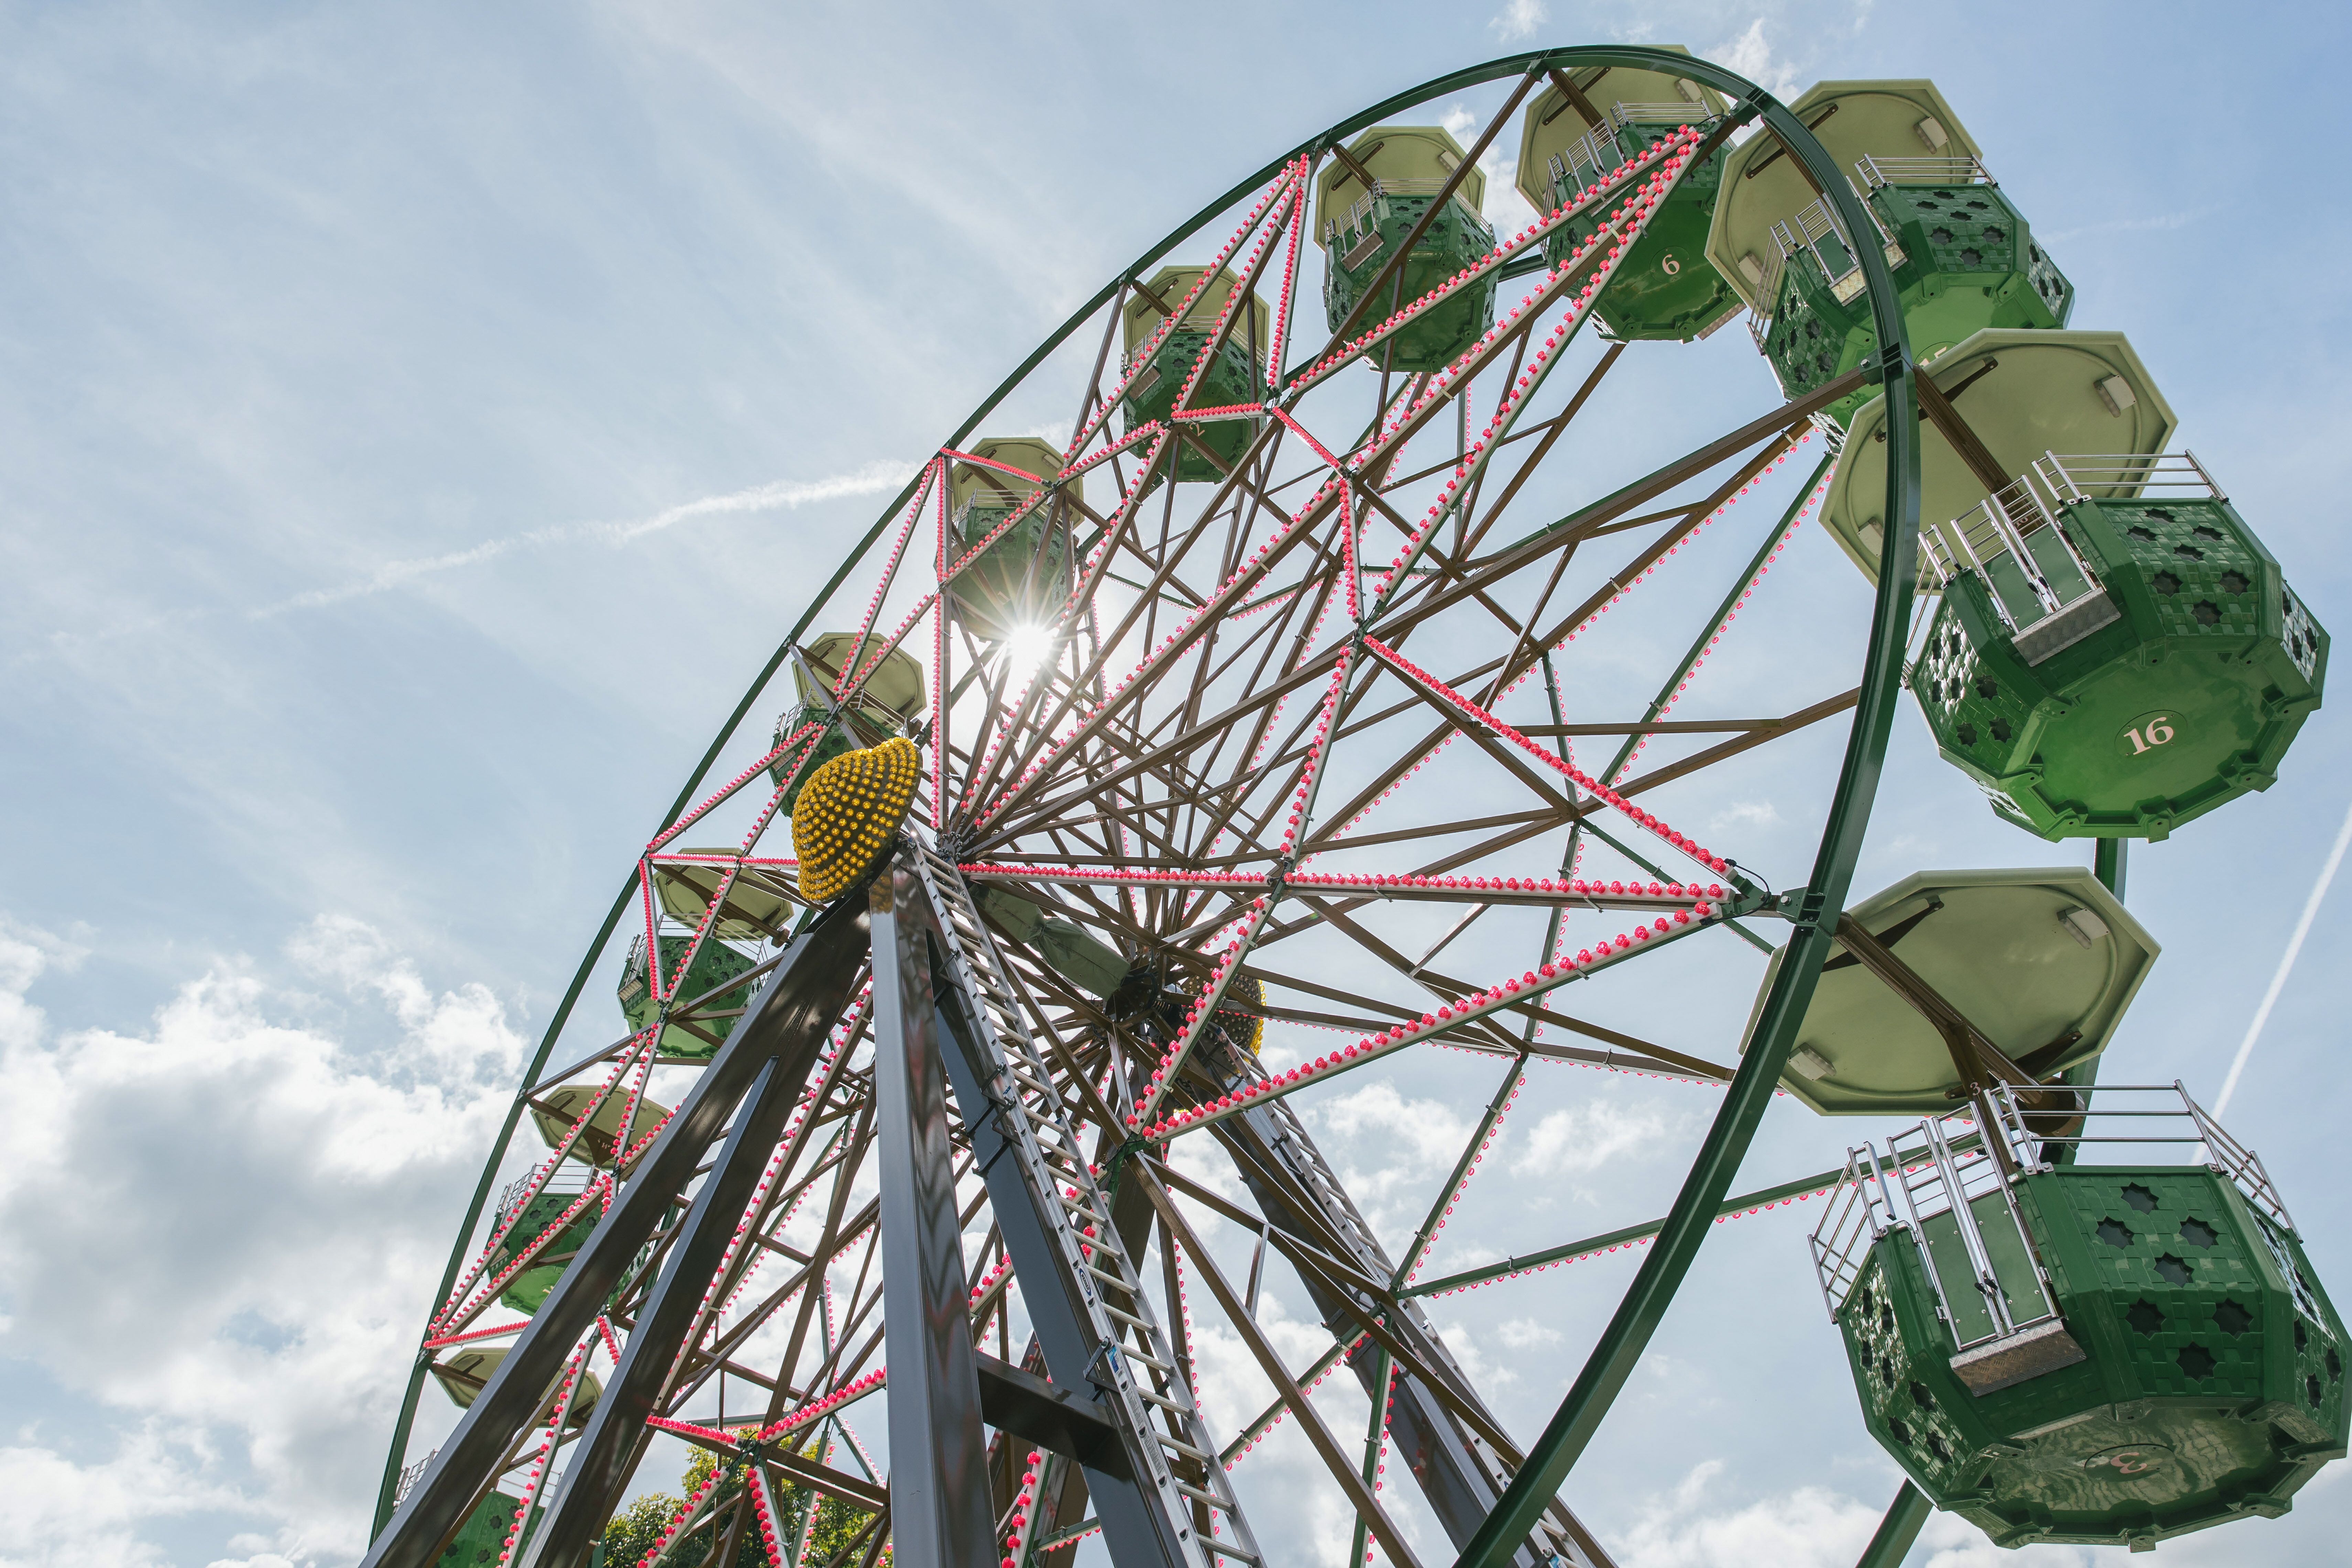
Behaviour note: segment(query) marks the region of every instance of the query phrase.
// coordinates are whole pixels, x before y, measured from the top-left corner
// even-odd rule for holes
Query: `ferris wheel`
[[[1104,286],[939,448],[819,592],[656,828],[525,1079],[424,1332],[368,1564],[771,1563],[1257,1564],[1307,1500],[1252,1487],[1250,1455],[1278,1425],[1302,1435],[1354,1527],[1351,1563],[1609,1563],[1575,1507],[1575,1465],[1717,1218],[1801,1195],[1822,1201],[1811,1250],[1869,1429],[1908,1477],[1865,1563],[1895,1563],[1937,1506],[1999,1540],[2134,1542],[2275,1511],[2347,1438],[2343,1331],[2263,1165],[2179,1090],[2095,1080],[2158,943],[2123,905],[2122,851],[2266,785],[2323,689],[2327,639],[2202,461],[2124,335],[2070,328],[2074,291],[1932,82],[1824,81],[1789,104],[1682,50],[1609,47],[1537,51],[1445,77],[1349,118],[1256,172]],[[1721,1100],[1664,1220],[1432,1275],[1441,1235],[1528,1074],[1555,1062],[1717,1085]],[[1423,1303],[1644,1240],[1640,1271],[1540,1435],[1507,1432]],[[1905,689],[1958,775],[2025,831],[2097,841],[2097,870],[1927,869],[1858,901],[1848,887]],[[1302,1103],[1442,1049],[1474,1130],[1412,1231],[1381,1235],[1318,1146]],[[1615,483],[1579,440],[1626,355],[1665,354],[1743,320],[1768,365],[1749,416]],[[1704,678],[1746,608],[1800,573],[1861,570],[1871,613],[1821,627],[1780,711],[1721,717]],[[1702,1055],[1614,1027],[1601,1003],[1709,950],[1771,955],[1744,1038]],[[1842,729],[1843,758],[1804,786],[1829,806],[1811,863],[1773,868],[1707,831],[1769,747]],[[1751,1194],[1729,1183],[1778,1089],[1822,1114],[1913,1120],[1894,1137],[1823,1129],[1822,1169]],[[614,1522],[660,1434],[700,1454],[682,1494],[629,1529]],[[1318,1355],[1287,1356],[1257,1320],[1261,1289],[1278,1274],[1328,1331]],[[1495,226],[1486,155],[1512,129],[1529,222]],[[411,1419],[428,1383],[465,1411],[433,1453],[408,1453]],[[1432,122],[1457,93],[1493,82],[1508,93],[1475,135]],[[1203,1318],[1248,1352],[1245,1395],[1196,1353]],[[1333,1379],[1362,1389],[1370,1420],[1342,1431],[1314,1394]],[[1053,437],[992,422],[1012,406],[1066,411]],[[614,1016],[584,1000],[589,975],[617,973]],[[1841,549],[1782,557],[1809,521]]]

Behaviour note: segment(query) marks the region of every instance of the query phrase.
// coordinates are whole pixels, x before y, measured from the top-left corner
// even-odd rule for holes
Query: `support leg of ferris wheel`
[[[583,1559],[651,1436],[646,1422],[677,1363],[681,1342],[696,1320],[703,1285],[719,1267],[734,1222],[749,1203],[769,1150],[773,1148],[814,1068],[830,1018],[847,1000],[860,922],[854,908],[833,911],[836,940],[809,956],[812,965],[827,961],[835,967],[824,998],[793,994],[787,984],[800,965],[787,965],[755,1010],[753,1018],[772,1021],[771,1036],[790,1041],[769,1058],[738,1109],[726,1144],[697,1194],[625,1346],[612,1382],[574,1448],[549,1511],[520,1558],[520,1568]],[[685,1155],[675,1173],[646,1167],[625,1189],[650,1204],[674,1196],[707,1141],[683,1145]],[[583,1251],[583,1259],[623,1240],[605,1242],[600,1228]],[[640,1240],[614,1259],[625,1266]],[[659,1184],[666,1175],[676,1184],[664,1191]]]
[[[428,1568],[477,1500],[482,1482],[538,1407],[542,1389],[557,1375],[733,1113],[736,1119],[730,1145],[759,1152],[715,1170],[700,1192],[664,1273],[664,1285],[686,1278],[677,1293],[682,1316],[691,1316],[700,1281],[709,1278],[758,1176],[760,1159],[773,1143],[858,971],[856,956],[865,939],[863,910],[845,906],[819,921],[771,978],[746,1017],[643,1155],[594,1232],[362,1559],[362,1568]],[[620,1368],[573,1449],[562,1482],[523,1558],[523,1565],[565,1561],[555,1553],[568,1545],[583,1553],[632,1466],[658,1384],[667,1378],[676,1341],[663,1348],[646,1321],[632,1334]]]
[[[1045,1057],[1030,1037],[1009,977],[953,864],[922,845],[908,845],[887,872],[911,940],[930,943],[940,1059],[943,1059],[1053,1381],[1066,1391],[1092,1391],[1091,1404],[1119,1437],[1120,1474],[1087,1455],[1087,1484],[1116,1562],[1197,1565],[1263,1562],[1213,1441],[1113,1220],[1112,1205],[1088,1166],[1079,1131]],[[982,1449],[975,1439],[971,1455],[976,1474]]]
[[[894,1561],[911,1568],[951,1568],[993,1537],[993,1525],[953,1173],[954,1163],[940,1055],[937,973],[919,888],[887,870],[866,889],[872,936],[876,1029],[875,1081],[881,1187],[881,1232],[887,1359],[894,1373],[887,1388]]]

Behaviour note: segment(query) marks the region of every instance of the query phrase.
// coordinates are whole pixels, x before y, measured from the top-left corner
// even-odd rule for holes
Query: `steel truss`
[[[524,1568],[581,1564],[659,1432],[717,1453],[711,1482],[680,1506],[655,1555],[664,1563],[803,1562],[817,1498],[865,1512],[835,1562],[1066,1563],[1097,1529],[1120,1565],[1262,1561],[1231,1472],[1276,1421],[1295,1422],[1359,1521],[1356,1551],[1421,1561],[1373,1479],[1389,1444],[1463,1564],[1608,1563],[1558,1492],[1687,1270],[1779,1076],[1843,902],[1890,725],[1913,580],[1918,465],[1907,346],[1882,258],[1864,249],[1882,358],[1600,497],[1533,517],[1555,452],[1625,350],[1612,344],[1570,390],[1549,387],[1614,266],[1673,184],[1745,123],[1781,139],[1856,233],[1864,216],[1811,133],[1752,83],[1686,56],[1615,47],[1536,51],[1437,80],[1336,125],[1220,199],[1075,313],[928,463],[814,600],[664,817],[541,1042],[454,1252],[404,1406],[368,1567],[429,1564],[495,1488],[517,1500],[504,1550]],[[1422,1309],[1413,1278],[1532,1062],[1565,1061],[1721,1085],[1726,1098],[1632,1288],[1547,1431],[1524,1447],[1502,1428]],[[1313,174],[1355,131],[1483,82],[1515,85],[1437,205],[1533,88],[1616,65],[1671,68],[1736,100],[1502,245],[1449,288],[1526,279],[1526,294],[1443,374],[1390,374],[1382,345],[1418,309],[1391,264],[1328,344],[1291,356]],[[1889,399],[1886,558],[1855,684],[1779,714],[1682,722],[1667,717],[1819,493],[1827,458],[1749,556],[1638,709],[1573,713],[1558,666],[1570,642],[1636,591],[1813,437],[1810,415],[1868,381]],[[1500,1058],[1504,1077],[1423,1223],[1399,1254],[1382,1246],[1289,1102],[1300,1090],[1432,1043]],[[1642,804],[1785,736],[1851,710],[1844,757],[1811,878],[1781,895]],[[907,830],[862,891],[812,910],[771,826],[828,732],[867,744],[893,727],[922,740],[930,771]],[[1738,1067],[1578,1017],[1572,991],[1691,940],[1754,942],[1761,920],[1785,922],[1788,951]],[[956,532],[948,494],[978,424],[1085,323],[1102,330],[1059,473],[1004,473],[1016,504],[984,537]],[[1142,279],[1180,244],[1238,279],[1170,416],[1112,429],[1138,361],[1111,352],[1130,302],[1185,315]],[[548,1069],[597,956],[633,909],[642,919],[658,1016],[648,1028]],[[1222,1447],[1200,1405],[1186,1279],[1202,1283],[1275,1397]],[[481,1341],[507,1349],[449,1438],[398,1488],[417,1392],[437,1355]],[[1018,657],[966,613],[987,551],[1040,517],[1047,541],[1019,577],[1038,649]],[[786,661],[833,698],[707,795],[704,780]],[[1288,1270],[1334,1342],[1311,1366],[1293,1368],[1254,1321],[1270,1260]],[[1546,928],[1523,973],[1483,978],[1464,931],[1518,910]],[[1276,1072],[1250,1048],[1259,1020],[1341,1030],[1355,1043]],[[1254,402],[1197,407],[1200,369],[1233,341],[1265,372]],[[924,665],[926,710],[877,717],[864,684],[898,648]],[[524,1111],[546,1118],[559,1143],[483,1221]],[[1344,1363],[1371,1405],[1365,1439],[1342,1438],[1310,1393]],[[1442,764],[1477,780],[1475,812],[1389,804]],[[561,1222],[508,1247],[523,1200],[591,1169]],[[524,1268],[561,1262],[563,1278],[527,1318],[499,1321],[499,1293]],[[801,641],[819,610],[858,626],[849,658],[825,666]],[[759,952],[751,970],[691,994],[691,966],[715,942]],[[850,1425],[872,1397],[889,1411],[887,1476]],[[1239,1179],[1222,1188],[1187,1174],[1170,1150],[1191,1138]],[[1398,916],[1447,903],[1444,934],[1415,957]],[[1257,1238],[1244,1277],[1203,1226],[1212,1218]],[[1570,220],[1599,224],[1597,238],[1554,264],[1544,238]],[[832,601],[859,567],[874,580],[862,611]],[[1248,441],[1230,461],[1203,435],[1239,421]],[[1217,480],[1177,483],[1179,455],[1206,457]],[[1588,771],[1574,742],[1615,738],[1608,764]],[[1268,343],[1244,303],[1270,304]],[[1632,553],[1593,564],[1621,532]]]

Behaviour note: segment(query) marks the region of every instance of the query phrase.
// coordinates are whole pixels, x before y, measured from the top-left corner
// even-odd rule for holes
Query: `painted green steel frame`
[[[2102,838],[2095,841],[2094,870],[2096,878],[2120,901],[2124,900],[2127,866],[2127,840],[2117,838]]]
[[[1886,569],[1881,571],[1856,712],[1812,875],[1795,909],[1788,951],[1758,1016],[1753,1039],[1654,1246],[1569,1393],[1485,1524],[1459,1556],[1460,1568],[1500,1568],[1523,1541],[1598,1428],[1655,1331],[1703,1241],[1775,1089],[1828,952],[1874,802],[1900,687],[1901,658],[1914,591],[1918,523],[1918,438],[1908,342],[1895,286],[1882,254],[1866,247],[1862,258],[1881,345],[1876,366],[1888,409]],[[1834,202],[1849,233],[1869,232],[1871,223],[1834,161],[1799,120],[1759,87],[1712,64],[1652,48],[1600,47],[1551,51],[1543,58],[1555,64],[1601,63],[1668,69],[1724,91],[1781,140]]]
[[[1667,1222],[1663,1218],[1606,1232],[1522,1256],[1516,1256],[1473,1269],[1397,1289],[1399,1299],[1440,1295],[1608,1248],[1642,1241],[1656,1236]],[[1843,1176],[1843,1166],[1724,1199],[1714,1211],[1718,1217],[1835,1187]]]
[[[1902,1485],[1869,1543],[1856,1563],[1856,1568],[1899,1568],[1934,1508],[1918,1488],[1906,1479]]]
[[[2122,838],[2095,839],[2094,875],[2120,902],[2125,899],[2129,840]],[[2096,1081],[2102,1052],[2075,1064],[2065,1071],[2060,1081],[2070,1087],[2090,1087]],[[2052,1163],[2063,1168],[2075,1164],[2081,1145],[2069,1143],[2060,1148],[2052,1156]]]
[[[1384,1345],[1376,1351],[1376,1367],[1361,1473],[1367,1487],[1378,1484],[1381,1453],[1387,1428],[1388,1400],[1393,1363]],[[1360,1511],[1356,1517],[1350,1554],[1348,1560],[1350,1564],[1365,1562],[1370,1536],[1370,1521]]]
[[[1889,570],[1882,573],[1862,694],[1814,876],[1799,911],[1790,950],[1759,1021],[1760,1049],[1750,1050],[1668,1222],[1670,1244],[1654,1251],[1568,1402],[1461,1562],[1501,1562],[1509,1555],[1509,1521],[1525,1515],[1515,1539],[1524,1539],[1632,1364],[1687,1268],[1711,1215],[1697,1212],[1720,1201],[1779,1074],[1829,944],[1829,928],[1841,908],[1874,792],[1892,720],[1916,555],[1917,457],[1907,342],[1885,260],[1867,247],[1863,261],[1880,334],[1880,370],[1890,409],[1888,479]],[[1717,66],[1665,51],[1631,47],[1583,47],[1528,52],[1467,68],[1404,90],[1318,133],[1247,175],[1158,241],[1066,318],[977,406],[943,445],[957,447],[1076,330],[1198,228],[1265,185],[1294,158],[1316,153],[1419,102],[1522,74],[1590,63],[1670,68],[1734,96],[1744,113],[1760,114],[1836,199],[1851,233],[1869,227],[1834,163],[1801,122],[1759,87]],[[523,1075],[451,1251],[436,1301],[451,1289],[526,1104],[526,1090],[543,1071],[575,1003],[637,889],[634,871],[614,900]],[[675,821],[809,626],[916,493],[919,474],[894,497],[805,609],[733,710],[660,820]],[[374,1531],[387,1520],[431,1352],[420,1348],[408,1382],[380,1489]]]

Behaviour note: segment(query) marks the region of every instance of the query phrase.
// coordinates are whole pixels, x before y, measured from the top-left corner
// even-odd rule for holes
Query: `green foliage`
[[[827,1498],[819,1504],[806,1559],[812,1563],[823,1564],[840,1553],[870,1517],[869,1512],[842,1499]]]
[[[866,1522],[870,1512],[836,1497],[818,1499],[806,1489],[784,1483],[772,1488],[782,1532],[790,1542],[812,1500],[818,1503],[806,1561],[813,1564],[824,1564],[842,1551]],[[609,1523],[603,1537],[604,1568],[635,1568],[659,1540],[682,1501],[679,1497],[654,1493],[638,1499]],[[685,1498],[698,1494],[719,1466],[719,1457],[708,1449],[696,1448],[679,1482]],[[672,1560],[689,1563],[698,1560],[710,1548],[712,1525],[709,1515],[682,1538],[688,1550],[672,1552]],[[739,1568],[772,1568],[755,1531],[746,1528],[736,1558]],[[720,1483],[717,1500],[722,1507],[741,1490],[749,1467],[735,1462]],[[824,1447],[820,1433],[812,1433],[798,1451],[805,1458],[821,1461]]]
[[[638,1497],[609,1522],[602,1537],[606,1568],[634,1568],[654,1546],[682,1500],[677,1497],[657,1493]]]
[[[688,1468],[682,1475],[680,1484],[685,1495],[691,1497],[699,1491],[708,1482],[718,1464],[718,1456],[709,1449],[698,1447],[693,1450]]]

